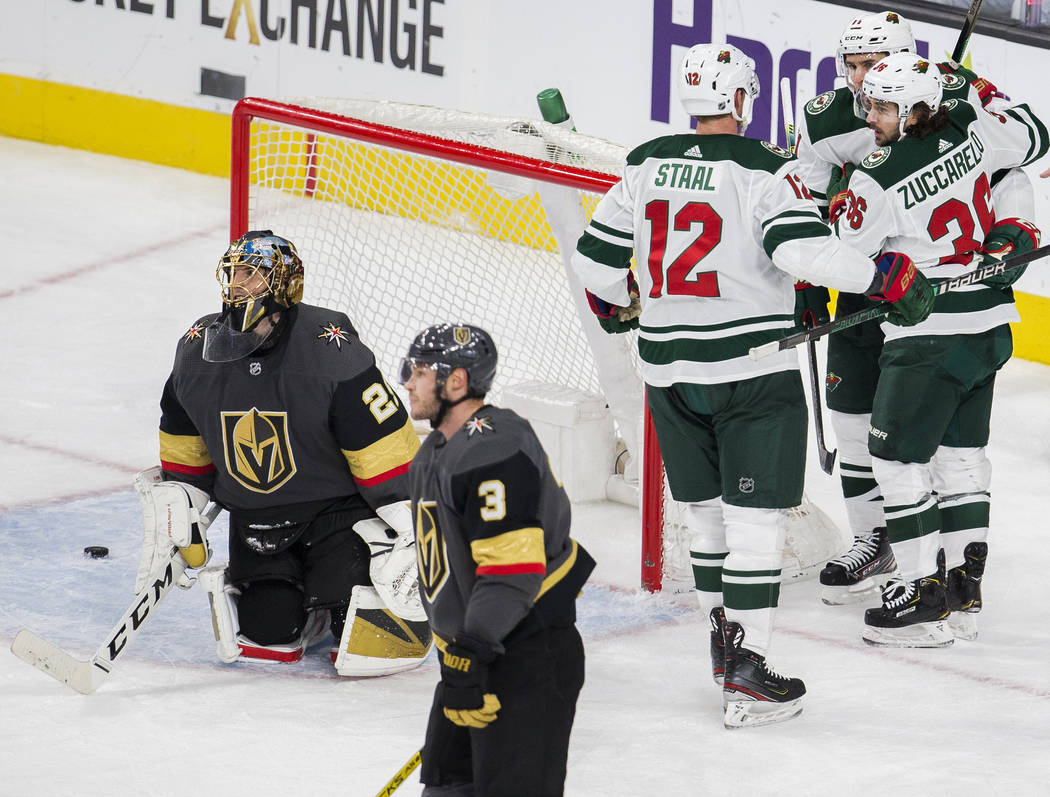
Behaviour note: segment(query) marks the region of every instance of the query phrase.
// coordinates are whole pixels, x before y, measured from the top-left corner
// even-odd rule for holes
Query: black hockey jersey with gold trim
[[[541,624],[564,625],[574,622],[574,600],[595,564],[589,555],[570,535],[571,506],[565,492],[551,471],[547,457],[530,424],[511,410],[486,405],[477,411],[449,440],[436,430],[424,442],[409,471],[422,597],[434,633],[446,641],[462,631],[498,644],[532,611]]]
[[[167,476],[204,487],[225,507],[242,511],[329,501],[359,493],[374,508],[407,498],[407,468],[419,445],[405,409],[378,369],[372,352],[363,344],[345,313],[300,303],[289,310],[288,324],[273,349],[231,362],[213,363],[202,359],[204,330],[216,315],[203,316],[181,338],[161,402],[160,459]]]

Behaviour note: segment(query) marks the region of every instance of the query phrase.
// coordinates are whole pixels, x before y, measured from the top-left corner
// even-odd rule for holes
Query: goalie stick
[[[960,64],[973,32],[974,31],[983,0],[972,0],[969,7],[965,20],[958,39],[950,59],[953,66],[957,68]]]
[[[11,646],[12,653],[27,663],[80,693],[86,695],[95,692],[109,675],[118,658],[126,651],[130,643],[151,616],[155,608],[182,576],[188,566],[176,547],[172,546],[168,558],[151,573],[146,587],[137,594],[129,607],[90,659],[81,660],[31,631],[23,628],[16,635]],[[214,503],[204,514],[210,523],[218,514],[222,507]]]
[[[822,404],[819,386],[818,365],[815,340],[808,340],[807,345],[807,356],[812,404],[812,409],[819,467],[828,475],[832,474],[837,451],[828,451],[825,440],[822,413]],[[780,92],[782,115],[787,147],[790,152],[795,153],[797,148],[795,117],[792,105],[790,78],[784,76],[780,82]]]
[[[421,762],[421,751],[417,751],[401,768],[391,779],[385,787],[379,791],[376,797],[388,797],[398,789]]]
[[[851,327],[870,320],[883,318],[890,313],[891,303],[882,303],[874,307],[856,312],[829,322],[757,347],[750,348],[749,356],[756,361],[770,355]],[[1050,245],[1045,245],[1031,251],[1006,260],[989,264],[967,274],[932,284],[933,293],[935,297],[1007,272],[1044,257],[1050,254]]]

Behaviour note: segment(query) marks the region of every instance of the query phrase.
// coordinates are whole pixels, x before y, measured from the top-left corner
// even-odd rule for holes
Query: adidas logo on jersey
[[[938,152],[943,153],[948,150],[952,148],[952,144],[944,139],[940,139],[938,146]]]
[[[686,157],[702,158],[703,155],[698,145],[694,145],[687,150],[682,154]]]

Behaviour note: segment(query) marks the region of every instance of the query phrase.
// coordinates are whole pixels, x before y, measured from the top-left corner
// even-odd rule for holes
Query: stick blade
[[[837,449],[834,451],[830,451],[822,450],[818,451],[819,464],[823,472],[830,476],[832,473],[837,454]]]
[[[101,680],[94,677],[96,669],[90,661],[82,661],[31,631],[22,628],[16,635],[11,646],[12,653],[25,662],[78,692],[86,695],[94,692]],[[105,672],[100,670],[99,674],[104,676]]]
[[[759,360],[763,358],[777,353],[781,350],[780,345],[780,341],[774,341],[755,347],[750,348],[749,355],[752,360]]]

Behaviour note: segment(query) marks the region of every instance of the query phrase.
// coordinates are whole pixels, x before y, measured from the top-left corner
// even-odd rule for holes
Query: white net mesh
[[[466,321],[491,331],[500,349],[500,365],[492,396],[498,401],[501,387],[525,381],[540,381],[597,391],[595,363],[581,331],[557,248],[533,181],[337,136],[313,133],[286,124],[256,119],[251,128],[249,222],[250,228],[269,228],[295,242],[306,266],[305,301],[345,311],[391,378],[414,333],[438,321]],[[309,99],[294,104],[521,155],[564,162],[615,175],[623,160],[623,148],[544,123],[382,102]],[[598,197],[583,194],[584,209],[592,209]]]

